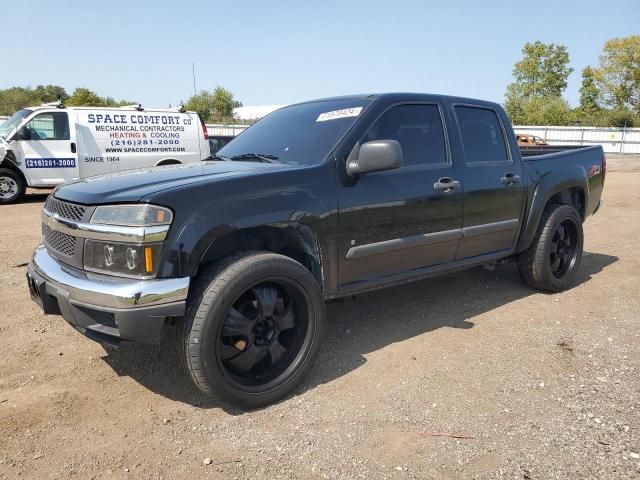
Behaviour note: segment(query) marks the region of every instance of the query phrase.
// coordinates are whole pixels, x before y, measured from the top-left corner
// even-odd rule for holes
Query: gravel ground
[[[168,329],[160,346],[131,345],[108,351],[78,334],[59,317],[42,315],[28,297],[24,264],[39,241],[39,212],[45,195],[31,195],[27,203],[0,207],[0,306],[0,333],[3,343],[0,359],[0,478],[194,478],[399,479],[410,478],[609,479],[640,478],[640,258],[640,159],[609,160],[604,209],[585,223],[585,255],[576,287],[566,292],[547,296],[524,287],[513,264],[491,270],[477,269],[363,295],[328,305],[328,335],[316,366],[294,396],[263,410],[245,412],[199,394],[187,381],[177,359],[174,330]]]

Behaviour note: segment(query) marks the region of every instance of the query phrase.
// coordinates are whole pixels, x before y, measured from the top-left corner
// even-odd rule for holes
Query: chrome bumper
[[[44,247],[40,246],[35,250],[32,261],[27,268],[27,281],[33,300],[41,306],[45,314],[60,314],[76,328],[86,335],[103,343],[117,344],[121,340],[130,340],[157,343],[166,317],[183,315],[186,308],[186,302],[190,281],[190,277],[165,279],[142,280],[126,279],[85,272],[62,264],[49,255]]]
[[[85,272],[63,265],[49,255],[43,245],[35,250],[30,267],[52,285],[65,290],[69,293],[69,298],[85,303],[106,307],[111,307],[120,309],[163,304],[186,300],[190,281],[190,277],[165,279],[143,280],[127,279]]]

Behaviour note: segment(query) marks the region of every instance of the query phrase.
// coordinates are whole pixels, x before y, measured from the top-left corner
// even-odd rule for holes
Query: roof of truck
[[[479,99],[464,97],[426,93],[404,92],[389,92],[385,93],[358,94],[323,98],[300,102],[296,104],[311,103],[321,101],[359,99],[357,100],[368,99],[375,100],[382,99],[386,99],[392,101],[438,101],[452,103],[482,105],[501,108],[499,104],[494,102]]]

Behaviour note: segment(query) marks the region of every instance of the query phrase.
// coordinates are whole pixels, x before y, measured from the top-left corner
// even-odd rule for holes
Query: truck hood
[[[146,196],[165,190],[190,184],[208,181],[220,181],[226,178],[263,173],[269,171],[291,168],[283,164],[271,164],[247,162],[216,161],[195,163],[186,165],[175,165],[138,169],[91,177],[62,185],[54,190],[55,197],[67,201],[89,205],[125,202],[136,202]]]

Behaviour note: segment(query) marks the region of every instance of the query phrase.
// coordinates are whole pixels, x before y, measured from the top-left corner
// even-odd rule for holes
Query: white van
[[[207,130],[197,113],[177,109],[149,110],[136,106],[118,108],[66,107],[59,105],[46,105],[39,107],[22,109],[0,125],[0,203],[11,203],[21,199],[27,186],[35,188],[52,187],[69,181],[107,173],[143,167],[195,162],[199,162],[210,155]]]

